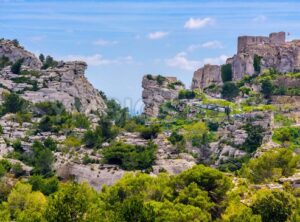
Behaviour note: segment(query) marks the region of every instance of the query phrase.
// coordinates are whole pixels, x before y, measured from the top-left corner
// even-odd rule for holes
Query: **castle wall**
[[[270,37],[260,36],[242,36],[238,37],[238,53],[243,53],[249,46],[258,45],[268,44],[273,45],[280,45],[284,44],[286,40],[285,33],[286,32],[280,32],[276,33],[272,33],[268,36]]]

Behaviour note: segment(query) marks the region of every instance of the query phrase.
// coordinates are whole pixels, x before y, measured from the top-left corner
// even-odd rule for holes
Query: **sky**
[[[237,46],[237,37],[241,35],[267,35],[271,32],[285,31],[290,33],[287,39],[295,39],[300,38],[300,1],[293,0],[287,1],[229,1],[199,0],[195,1],[181,0],[149,0],[141,1],[127,0],[121,1],[105,0],[79,0],[0,0],[0,36],[9,39],[18,39],[20,44],[37,55],[41,53],[52,56],[58,60],[84,60],[89,65],[85,75],[95,87],[104,92],[110,98],[116,99],[123,106],[128,106],[132,110],[139,112],[142,104],[141,98],[142,92],[141,82],[144,74],[158,74],[168,76],[175,76],[190,87],[194,71],[206,64],[221,64],[235,54]]]

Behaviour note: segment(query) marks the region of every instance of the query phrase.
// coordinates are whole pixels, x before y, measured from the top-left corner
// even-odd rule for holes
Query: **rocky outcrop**
[[[280,73],[285,73],[299,71],[300,69],[300,40],[294,40],[286,43],[285,32],[279,32],[277,33],[271,33],[269,37],[263,36],[242,36],[238,37],[238,41],[237,54],[232,57],[227,59],[226,64],[231,64],[232,74],[232,80],[235,81],[242,79],[246,75],[262,74],[264,70],[273,69]],[[219,84],[222,82],[220,69],[218,66],[206,65],[194,73],[194,77],[192,83],[192,88],[198,88],[203,89],[213,84]],[[254,63],[257,63],[256,68],[254,67]]]
[[[32,53],[28,52],[19,46],[15,46],[12,41],[6,40],[2,40],[0,43],[0,57],[5,56],[12,62],[22,58],[24,59],[22,71],[21,73],[17,75],[12,73],[9,66],[6,67],[0,71],[1,94],[2,91],[9,91],[16,92],[22,96],[25,99],[34,103],[46,101],[59,101],[65,106],[68,111],[79,111],[83,113],[88,114],[95,112],[103,113],[106,107],[105,103],[99,92],[92,86],[84,75],[87,66],[85,62],[79,61],[66,62],[60,61],[56,67],[44,70],[40,68],[42,64]]]
[[[217,85],[222,85],[221,70],[220,66],[216,65],[210,65],[208,64],[194,72],[193,81],[192,79],[192,84],[191,88],[194,89],[204,89],[209,86],[214,84]]]
[[[254,69],[254,56],[260,57],[260,61],[258,65],[260,66],[260,72],[262,73],[264,70],[272,68],[281,73],[293,72],[300,70],[300,41],[296,40],[289,42],[285,41],[285,32],[280,32],[278,33],[271,33],[269,37],[255,36],[242,36],[238,38],[238,49],[237,54],[233,57],[227,60],[227,64],[228,63],[232,64],[233,80],[237,80],[241,79],[245,75],[252,75],[258,72],[258,71]]]
[[[8,58],[11,62],[15,62],[20,59],[23,59],[23,65],[27,66],[33,69],[39,69],[42,65],[42,64],[38,58],[32,53],[27,51],[22,47],[17,44],[14,41],[2,39],[0,41],[0,57],[4,56]]]
[[[148,116],[153,117],[157,117],[159,113],[159,109],[162,104],[166,101],[174,99],[178,97],[179,91],[183,89],[184,87],[182,83],[178,81],[175,77],[170,77],[154,76],[148,75],[143,77],[142,85],[143,89],[143,91],[142,96],[145,107],[144,108],[144,113]]]
[[[58,67],[44,71],[40,77],[40,80],[43,80],[43,88],[36,91],[25,91],[23,97],[28,100],[34,102],[34,103],[44,101],[53,101],[60,100],[68,110],[72,111],[76,110],[88,114],[95,111],[103,112],[106,106],[104,101],[97,90],[90,84],[84,75],[84,72],[87,66],[85,62],[76,61],[72,62],[61,63]]]

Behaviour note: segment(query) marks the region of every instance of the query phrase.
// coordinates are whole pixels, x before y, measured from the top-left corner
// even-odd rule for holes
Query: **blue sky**
[[[37,54],[42,53],[51,55],[57,59],[72,60],[76,59],[85,60],[89,66],[86,75],[95,87],[103,91],[110,97],[119,100],[121,104],[135,108],[137,102],[141,105],[141,81],[144,74],[159,74],[177,77],[190,87],[193,72],[206,63],[219,64],[236,52],[236,40],[238,35],[268,35],[269,32],[282,31],[290,32],[289,39],[300,38],[300,2],[296,1],[199,1],[181,1],[177,0],[167,1],[135,1],[131,0],[119,1],[86,1],[14,0],[0,0],[0,37],[16,39],[29,50]]]

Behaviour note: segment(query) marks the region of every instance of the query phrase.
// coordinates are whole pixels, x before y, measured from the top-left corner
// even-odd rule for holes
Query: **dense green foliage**
[[[181,90],[179,93],[178,98],[181,99],[194,99],[196,97],[196,93],[192,90]]]
[[[22,59],[20,59],[16,61],[11,67],[11,72],[15,74],[20,74],[21,70],[22,63],[25,61]]]
[[[262,57],[255,54],[253,60],[253,64],[254,70],[256,73],[260,73],[261,69],[261,61]]]
[[[250,153],[254,152],[257,148],[261,146],[262,143],[264,130],[262,126],[258,125],[253,125],[249,123],[245,125],[244,128],[246,130],[247,134],[248,135],[246,140],[242,146],[242,148],[246,151]]]
[[[226,99],[231,101],[232,100],[238,96],[239,94],[239,89],[234,82],[225,82],[222,88],[221,95],[222,93],[222,97]]]
[[[297,166],[299,160],[299,156],[293,155],[292,151],[285,149],[278,149],[276,150],[272,150],[268,152],[263,153],[262,155],[255,159],[251,159],[241,170],[241,175],[247,177],[251,182],[256,183],[263,183],[268,182],[275,181],[282,177],[286,177],[290,176],[294,173]]]
[[[16,113],[20,111],[25,112],[28,106],[28,103],[18,95],[14,93],[9,93],[11,94],[5,94],[4,97],[4,101],[2,105],[2,114],[11,113]]]
[[[232,65],[230,64],[224,64],[226,65],[222,65],[221,68],[221,74],[222,80],[224,83],[227,82],[232,81]]]
[[[275,128],[273,135],[273,139],[274,141],[279,143],[286,147],[288,147],[292,149],[300,147],[300,128],[298,127],[284,127],[276,129]]]
[[[103,149],[102,153],[106,162],[112,164],[116,164],[120,166],[122,168],[126,170],[147,169],[151,167],[155,159],[155,157],[156,145],[150,142],[147,146],[133,145],[126,144],[122,143],[118,143],[114,144],[109,147]]]

